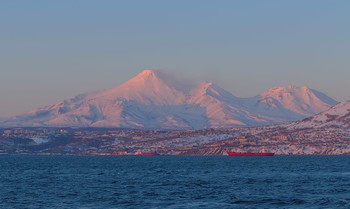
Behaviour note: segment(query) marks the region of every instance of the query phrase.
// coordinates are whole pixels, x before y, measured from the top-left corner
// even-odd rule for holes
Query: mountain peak
[[[147,78],[151,76],[159,77],[158,76],[162,73],[158,70],[155,70],[147,69],[143,71],[134,77],[135,78],[139,78],[137,77],[142,78],[140,77],[144,78]]]
[[[119,98],[123,98],[130,101],[131,100],[146,104],[168,105],[171,104],[182,104],[185,98],[185,94],[182,90],[184,85],[180,85],[175,79],[163,72],[158,70],[145,70],[140,73],[134,77],[122,84],[104,92],[100,95],[106,98],[113,99],[117,97]]]
[[[158,80],[162,78],[160,77],[166,77],[165,75],[158,70],[145,70],[143,71],[132,78],[128,81],[126,83],[134,82],[137,83],[143,82],[149,80],[153,81],[154,80]]]
[[[145,69],[147,70],[143,70],[140,74],[139,72],[140,75],[145,74],[153,74],[157,72],[158,71],[160,70],[149,69]]]
[[[288,86],[284,87],[275,87],[268,90],[260,95],[261,97],[260,102],[265,103],[269,106],[277,107],[278,106],[282,106],[287,109],[292,111],[298,113],[303,116],[310,116],[318,113],[336,104],[336,101],[317,91],[313,90],[306,86],[299,87],[295,86]]]
[[[277,98],[281,98],[294,97],[292,98],[299,97],[304,97],[305,100],[307,96],[308,97],[318,97],[314,95],[318,93],[314,90],[306,86],[300,86],[302,87],[295,86],[289,85],[291,86],[279,87],[274,87],[269,89],[261,94],[262,97],[265,98],[272,97]]]
[[[284,92],[290,92],[301,91],[305,92],[310,91],[310,88],[306,86],[301,86],[301,87],[290,85],[288,86],[284,86],[274,87],[269,89],[265,92],[263,94],[271,93]]]
[[[197,87],[198,88],[207,90],[206,89],[213,85],[213,83],[204,81],[200,83]]]

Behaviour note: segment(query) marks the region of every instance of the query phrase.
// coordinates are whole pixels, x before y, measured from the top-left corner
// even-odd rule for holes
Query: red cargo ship
[[[228,152],[226,153],[230,156],[272,156],[275,154],[273,153],[244,153],[232,152]]]

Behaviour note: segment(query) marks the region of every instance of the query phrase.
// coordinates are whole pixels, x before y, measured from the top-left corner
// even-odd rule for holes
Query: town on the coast
[[[278,155],[302,155],[325,154],[350,154],[350,135],[348,129],[336,128],[319,129],[309,128],[301,128],[297,130],[290,130],[286,127],[275,125],[269,126],[242,128],[226,128],[195,130],[127,130],[86,128],[82,129],[76,128],[22,128],[0,129],[0,154],[63,155],[134,155],[140,153],[155,153],[159,155],[226,155],[227,151],[242,152],[263,152],[267,151],[272,152]]]

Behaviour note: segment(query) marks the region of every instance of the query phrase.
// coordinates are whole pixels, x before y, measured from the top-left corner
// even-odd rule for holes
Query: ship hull
[[[228,152],[226,153],[230,156],[272,156],[275,154],[273,153],[244,153],[232,152]]]

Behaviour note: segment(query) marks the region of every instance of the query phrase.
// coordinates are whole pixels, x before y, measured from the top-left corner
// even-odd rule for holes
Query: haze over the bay
[[[108,89],[121,84],[146,69],[161,69],[184,78],[197,81],[204,80],[215,82],[236,96],[251,97],[272,87],[289,85],[306,86],[318,90],[339,101],[350,100],[350,58],[350,26],[350,1],[291,1],[205,1],[201,0],[181,1],[89,1],[85,0],[67,1],[35,1],[0,1],[0,97],[0,117],[10,116],[69,98],[81,93],[102,89]]]

